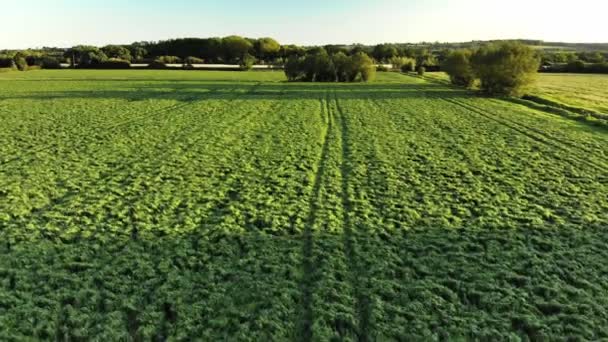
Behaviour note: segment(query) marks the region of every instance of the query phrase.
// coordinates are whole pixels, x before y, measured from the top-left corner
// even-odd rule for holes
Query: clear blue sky
[[[182,37],[204,37],[237,34],[252,37],[271,36],[283,43],[292,43],[305,45],[335,43],[361,43],[372,44],[384,42],[453,41],[517,38],[542,39],[548,41],[593,42],[608,42],[608,26],[606,20],[608,0],[549,1],[545,0],[367,0],[307,0],[303,1],[275,0],[241,1],[225,0],[154,0],[142,1],[118,0],[40,0],[18,1],[5,1],[0,9],[0,49],[51,46],[65,47],[80,44],[100,45]]]

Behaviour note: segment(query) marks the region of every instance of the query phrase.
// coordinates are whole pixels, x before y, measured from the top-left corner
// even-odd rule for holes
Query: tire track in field
[[[22,219],[26,221],[47,211],[58,205],[64,204],[77,197],[81,193],[89,194],[88,189],[94,189],[106,183],[111,179],[117,176],[124,181],[118,183],[132,183],[134,176],[128,173],[130,165],[147,161],[150,157],[154,156],[156,160],[161,160],[171,154],[169,147],[186,137],[195,133],[206,129],[208,127],[201,127],[189,126],[185,129],[183,129],[177,134],[173,134],[171,139],[157,145],[154,149],[150,149],[148,153],[140,155],[135,160],[123,161],[118,168],[113,169],[100,177],[92,183],[87,183],[85,189],[79,188],[75,190],[70,190],[61,196],[50,199],[49,203],[41,207],[32,209],[30,213]],[[249,114],[245,114],[223,124],[223,129],[229,129],[233,124],[242,120]],[[235,98],[229,99],[224,107],[223,111],[235,108],[229,104],[239,99],[238,94]],[[189,144],[188,143],[187,148],[195,145],[200,141],[207,137],[202,136]],[[163,153],[157,154],[159,149],[164,149]]]
[[[572,150],[564,143],[544,133],[536,135],[526,130],[531,130],[533,129],[522,124],[516,123],[506,119],[501,120],[492,115],[485,110],[469,104],[465,104],[455,100],[450,99],[440,98],[442,100],[473,112],[483,117],[506,127],[530,139],[545,145],[567,153],[565,160],[568,158],[582,164],[602,172],[608,171],[608,166],[602,163],[600,164],[593,161],[580,158],[574,155]],[[578,165],[572,164],[576,167]]]
[[[562,144],[564,149],[569,149],[579,150],[594,156],[598,159],[600,164],[605,168],[608,168],[608,165],[604,164],[605,161],[603,157],[594,154],[592,150],[583,146],[576,145],[576,144],[568,141],[562,140],[535,127],[522,123],[503,117],[498,114],[489,112],[489,110],[477,105],[459,102],[462,104],[486,113],[490,115],[495,118],[500,117],[500,121],[501,120],[510,124],[525,128],[537,134],[542,138],[549,140],[557,144]]]
[[[348,144],[349,138],[349,131],[345,113],[339,102],[338,97],[334,91],[333,101],[337,110],[330,113],[339,123],[341,138],[341,146],[342,162],[340,166],[343,215],[343,228],[344,236],[343,243],[351,276],[351,282],[355,293],[357,320],[358,325],[356,333],[358,341],[370,341],[371,315],[372,311],[370,296],[363,291],[367,284],[363,282],[368,280],[367,272],[362,266],[361,262],[358,258],[356,248],[357,242],[356,233],[350,215],[351,210],[353,206],[349,198],[349,183],[351,179],[352,166],[350,166],[352,153]]]
[[[605,161],[596,162],[589,160],[580,159],[573,155],[571,149],[582,151],[594,156],[600,160],[604,159],[596,155],[591,149],[561,140],[534,127],[508,119],[503,117],[498,119],[498,115],[492,115],[487,109],[457,100],[453,99],[447,99],[436,95],[426,89],[417,87],[417,89],[429,97],[433,98],[437,98],[473,112],[477,114],[517,132],[533,140],[568,153],[571,158],[579,162],[596,169],[603,171],[608,170],[608,164],[605,164]],[[526,130],[534,132],[537,136],[530,132],[526,132]],[[426,80],[434,84],[436,82]],[[451,88],[447,85],[447,89]]]
[[[86,141],[91,138],[91,134],[97,132],[104,132],[104,134],[114,131],[131,124],[136,123],[143,124],[144,120],[158,117],[171,112],[177,111],[197,103],[200,97],[189,96],[181,101],[185,102],[141,113],[133,118],[101,127],[93,127],[84,134],[82,134],[78,142]],[[14,157],[0,163],[0,166],[5,166],[29,158],[38,153],[52,150],[57,148],[60,144],[56,141],[55,143],[26,151]],[[211,91],[204,93],[201,97],[213,94],[219,92],[219,89],[215,89]]]
[[[320,107],[321,122],[325,124],[325,128],[321,138],[322,142],[322,149],[316,167],[315,176],[312,190],[312,194],[309,201],[309,213],[305,223],[304,236],[304,242],[302,250],[303,259],[302,268],[304,276],[301,288],[302,296],[301,301],[300,330],[298,335],[300,341],[313,341],[313,335],[312,326],[314,321],[313,298],[312,300],[315,284],[316,272],[313,257],[314,242],[313,227],[317,219],[317,213],[320,209],[319,202],[320,195],[323,179],[327,166],[330,144],[329,135],[333,128],[332,120],[329,113],[327,100],[319,99]]]

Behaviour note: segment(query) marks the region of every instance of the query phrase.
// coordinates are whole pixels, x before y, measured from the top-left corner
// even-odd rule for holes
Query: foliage
[[[403,72],[410,72],[415,70],[415,67],[416,63],[415,59],[408,57],[394,57],[389,60],[389,62],[395,70],[400,70]]]
[[[426,71],[426,69],[423,65],[417,67],[417,74],[420,76],[424,76]]]
[[[40,66],[44,69],[60,69],[61,67],[61,63],[57,59],[50,57],[46,57],[42,59]]]
[[[176,56],[160,56],[156,58],[155,61],[158,62],[166,64],[179,64],[182,62],[181,58],[180,58]]]
[[[99,69],[129,69],[131,65],[130,61],[114,58],[110,58],[105,61],[94,65],[93,67]]]
[[[520,43],[512,42],[501,43],[489,45],[482,47],[475,52],[471,58],[471,62],[476,76],[480,79],[481,83],[480,87],[485,93],[493,95],[503,95],[514,96],[521,95],[529,85],[533,83],[540,63],[539,57],[533,49]]]
[[[442,68],[450,77],[451,82],[456,85],[467,87],[471,87],[475,80],[475,75],[471,63],[472,51],[464,49],[453,51],[447,55],[442,65]]]
[[[380,44],[375,46],[373,50],[371,55],[378,61],[381,62],[388,62],[394,57],[398,56],[399,53],[396,47],[392,44]]]
[[[14,57],[14,64],[16,68],[20,71],[24,71],[28,70],[28,65],[26,60],[22,55],[18,55]]]
[[[379,65],[376,67],[376,71],[379,72],[386,72],[390,71],[390,69],[384,65]]]
[[[190,56],[184,59],[184,63],[188,65],[199,64],[204,64],[204,60],[200,58]]]
[[[246,53],[242,58],[239,64],[239,67],[241,71],[247,71],[252,69],[254,64],[256,60],[254,56],[253,56],[248,53]]]
[[[260,60],[268,62],[278,57],[281,47],[281,46],[277,41],[272,38],[265,37],[267,38],[261,38],[255,41],[254,46],[255,52],[255,56],[259,56]]]
[[[132,59],[131,53],[130,50],[125,47],[117,45],[107,45],[101,49],[108,58],[119,59],[127,61],[131,61]]]
[[[234,63],[240,63],[245,55],[250,53],[253,48],[253,44],[248,40],[242,37],[238,36],[230,36],[222,39],[222,47],[224,59],[228,62]]]
[[[358,53],[352,56],[348,56],[340,51],[331,57],[325,49],[321,48],[304,57],[292,57],[287,60],[285,67],[285,73],[289,81],[320,82],[350,82],[361,81],[366,82],[374,79],[376,71],[376,67],[370,57],[363,53]]]

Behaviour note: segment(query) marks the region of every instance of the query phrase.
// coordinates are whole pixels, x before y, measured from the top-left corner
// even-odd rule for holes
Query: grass
[[[539,81],[536,87],[531,93],[534,95],[556,102],[608,115],[608,75],[592,75],[570,74],[541,74]]]
[[[528,95],[535,96],[553,103],[559,106],[561,105],[601,114],[608,115],[608,75],[594,74],[562,74],[540,73],[536,82],[532,89],[528,90]],[[446,73],[440,72],[435,72],[431,73],[426,73],[424,77],[439,82],[449,82],[449,78]]]
[[[455,88],[395,73],[380,73],[378,82],[367,84],[318,84],[286,83],[278,72],[84,71],[5,73],[0,78],[0,293],[0,339],[215,340],[546,340],[569,337],[596,341],[608,337],[607,201],[607,131],[511,103],[475,96]]]

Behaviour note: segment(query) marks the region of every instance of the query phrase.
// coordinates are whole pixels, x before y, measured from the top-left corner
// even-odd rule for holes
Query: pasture
[[[96,71],[5,72],[0,75],[0,339],[117,340],[361,340],[547,340],[571,336],[589,340],[608,339],[608,134],[607,130],[498,99],[476,97],[468,91],[396,73],[379,73],[377,82],[362,84],[287,83],[279,72]]]

